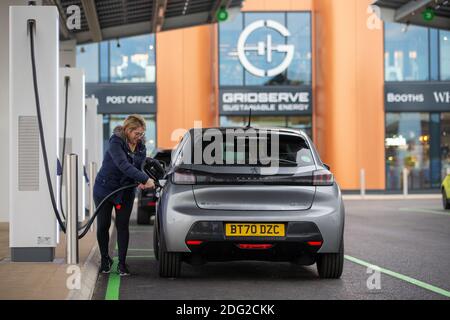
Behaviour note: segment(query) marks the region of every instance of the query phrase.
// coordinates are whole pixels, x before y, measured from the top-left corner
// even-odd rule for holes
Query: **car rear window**
[[[305,167],[314,165],[314,160],[310,147],[303,137],[293,134],[285,134],[277,131],[273,131],[231,132],[224,132],[222,129],[221,135],[217,132],[213,133],[209,132],[197,136],[191,140],[192,155],[191,159],[193,164],[211,165],[218,166],[244,166],[248,165],[255,166]]]

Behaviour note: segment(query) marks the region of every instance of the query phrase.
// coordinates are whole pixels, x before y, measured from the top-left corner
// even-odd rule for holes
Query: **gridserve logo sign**
[[[271,77],[280,74],[286,70],[293,60],[295,48],[293,44],[273,44],[271,33],[266,35],[266,42],[260,40],[255,47],[255,45],[247,45],[247,41],[250,35],[257,30],[265,28],[273,29],[287,39],[291,35],[288,29],[281,24],[273,20],[258,20],[248,25],[242,32],[239,38],[237,46],[237,54],[242,65],[247,71],[255,76],[262,77]],[[286,54],[283,60],[279,65],[266,70],[253,65],[247,56],[247,51],[254,51],[259,56],[265,56],[267,64],[270,65],[273,60],[273,54],[277,52]]]
[[[260,13],[244,13],[233,21],[219,26],[220,82],[219,98],[220,116],[248,116],[250,109],[255,116],[260,115],[287,116],[292,115],[312,115],[312,109],[311,64],[310,17],[308,13],[288,12],[290,13],[270,12]]]

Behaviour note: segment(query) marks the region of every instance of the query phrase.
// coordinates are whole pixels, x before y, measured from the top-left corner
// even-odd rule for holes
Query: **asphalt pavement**
[[[136,224],[135,213],[130,226],[131,233],[130,248],[127,262],[133,275],[120,278],[114,270],[110,275],[99,275],[93,299],[153,299],[157,300],[176,299],[229,299],[236,300],[271,299],[275,300],[310,299],[356,299],[361,300],[398,299],[407,300],[430,299],[450,299],[450,211],[443,211],[440,200],[351,200],[345,201],[346,212],[344,272],[340,280],[324,280],[319,278],[315,266],[299,266],[289,263],[255,262],[245,262],[210,263],[200,266],[182,265],[182,277],[175,279],[165,279],[158,276],[157,262],[154,257],[152,241],[153,226],[140,226]]]

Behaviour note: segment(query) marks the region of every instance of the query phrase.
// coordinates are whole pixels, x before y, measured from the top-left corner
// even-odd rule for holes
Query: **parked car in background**
[[[448,174],[444,179],[442,183],[441,189],[442,193],[442,197],[443,205],[444,209],[450,209],[450,174]]]
[[[153,217],[155,213],[156,201],[157,201],[155,191],[154,189],[149,189],[147,190],[139,190],[138,193],[137,221],[138,225],[146,225],[153,224]],[[160,161],[165,169],[171,160],[171,149],[156,149],[150,157]]]

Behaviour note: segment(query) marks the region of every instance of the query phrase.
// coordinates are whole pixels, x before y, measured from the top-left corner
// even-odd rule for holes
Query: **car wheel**
[[[137,215],[137,224],[140,225],[148,225],[151,223],[150,220],[150,215],[149,211],[144,208],[140,206],[138,206]]]
[[[445,190],[446,189],[442,189],[442,195],[443,205],[444,209],[450,209],[450,201],[447,197]]]
[[[181,254],[173,252],[168,252],[163,249],[162,248],[161,242],[157,242],[159,243],[158,247],[159,251],[159,273],[160,277],[169,278],[176,278],[180,276],[181,270]],[[160,235],[158,232],[158,238],[160,241]]]
[[[175,278],[180,277],[181,269],[181,257],[179,253],[169,252],[164,251],[160,249],[159,266],[159,273],[160,277],[169,278]]]
[[[153,248],[156,261],[157,260],[159,260],[159,244],[158,229],[156,224],[155,224],[153,232]]]
[[[317,268],[320,278],[327,279],[338,279],[341,277],[343,270],[344,253],[343,244],[342,240],[340,249],[338,253],[328,253],[318,254],[317,263]]]

